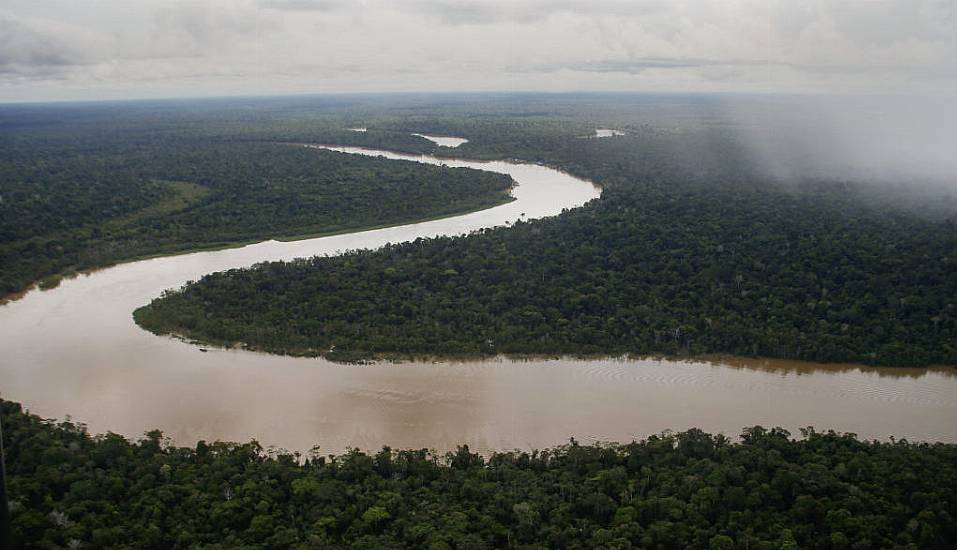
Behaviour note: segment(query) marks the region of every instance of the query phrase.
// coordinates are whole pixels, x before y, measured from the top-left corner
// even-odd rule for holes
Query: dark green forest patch
[[[222,343],[241,342],[257,350],[319,356],[332,348],[356,357],[438,355],[549,354],[688,354],[723,353],[886,365],[957,364],[957,235],[950,224],[871,212],[826,184],[770,197],[767,187],[735,184],[735,192],[712,186],[695,191],[711,199],[696,198],[686,189],[607,190],[597,203],[552,219],[533,221],[461,238],[428,239],[335,257],[263,264],[252,268],[211,274],[180,291],[168,293],[135,313],[136,322],[153,331]]]
[[[956,192],[940,182],[839,177],[794,157],[782,179],[749,143],[742,122],[726,114],[718,97],[572,94],[566,96],[408,97],[299,98],[62,107],[5,107],[0,122],[0,286],[8,293],[45,276],[146,255],[227,245],[270,237],[326,233],[476,209],[506,200],[504,176],[461,172],[463,184],[442,195],[427,187],[438,179],[416,179],[426,197],[400,192],[402,175],[447,172],[281,146],[279,142],[333,143],[481,159],[514,158],[553,166],[601,184],[604,197],[585,208],[555,218],[457,239],[425,241],[339,258],[262,266],[252,271],[215,276],[139,311],[136,317],[150,329],[284,353],[321,354],[336,346],[335,357],[353,359],[382,355],[486,355],[495,353],[674,354],[726,353],[890,365],[954,364],[957,345]],[[208,188],[208,195],[155,216],[148,212],[176,196],[169,180]],[[787,106],[779,101],[748,98],[731,110],[750,109],[752,123]],[[412,132],[467,137],[462,147],[443,150]],[[598,127],[617,128],[626,135],[600,139],[580,139]],[[344,181],[363,182],[347,189],[335,187]],[[381,180],[379,169],[399,179]],[[386,188],[365,185],[375,178]]]
[[[957,446],[950,444],[860,442],[854,435],[808,430],[797,440],[781,429],[747,428],[738,442],[697,430],[653,436],[630,444],[583,445],[576,442],[536,452],[503,452],[484,457],[461,447],[450,453],[385,448],[374,454],[357,451],[334,457],[312,453],[307,457],[266,450],[256,443],[199,442],[195,447],[170,447],[156,430],[135,443],[115,434],[89,435],[80,423],[47,421],[24,412],[18,403],[0,400],[15,548],[75,547],[108,548],[494,548],[815,548],[953,548],[957,542]]]
[[[162,144],[149,148],[136,148],[113,144],[91,154],[75,152],[58,155],[40,149],[24,160],[0,158],[0,293],[15,293],[38,279],[51,286],[63,274],[145,256],[227,246],[269,238],[308,236],[404,223],[483,209],[512,200],[509,193],[512,182],[508,176],[473,170],[433,166],[268,143],[208,143]]]

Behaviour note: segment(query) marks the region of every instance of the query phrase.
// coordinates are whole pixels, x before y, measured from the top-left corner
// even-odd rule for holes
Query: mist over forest
[[[957,155],[953,155],[957,142],[957,99],[950,97],[888,97],[781,96],[760,98],[753,103],[739,99],[719,102],[717,108],[738,129],[755,162],[774,177],[787,180],[802,178],[823,178],[905,183],[918,182],[957,187]]]
[[[716,550],[957,549],[957,170],[957,0],[55,0],[2,0],[0,21],[0,549],[85,548],[427,548],[431,550],[697,548]]]

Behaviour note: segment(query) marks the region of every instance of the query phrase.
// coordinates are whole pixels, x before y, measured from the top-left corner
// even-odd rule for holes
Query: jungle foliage
[[[957,364],[957,202],[949,190],[908,183],[810,179],[774,179],[725,125],[672,131],[632,122],[623,126],[627,136],[590,140],[580,119],[565,120],[550,112],[532,121],[514,117],[439,117],[381,122],[382,132],[419,130],[471,138],[463,147],[436,152],[477,157],[514,156],[555,166],[592,180],[604,187],[601,199],[562,215],[462,237],[424,240],[332,258],[314,258],[213,274],[179,292],[169,293],[136,312],[136,321],[150,330],[219,343],[239,342],[259,350],[351,360],[379,356],[530,354],[680,354],[722,353],[885,365]]]
[[[649,188],[640,193],[611,188],[592,206],[551,219],[517,224],[468,237],[424,240],[332,258],[313,258],[212,274],[178,292],[169,293],[136,312],[137,322],[150,329],[218,342],[237,342],[279,353],[316,354],[334,347],[340,355],[481,355],[498,353],[569,354],[728,353],[826,361],[900,365],[957,364],[957,234],[952,226],[901,215],[880,218],[849,202],[825,184],[767,201],[767,189],[737,185],[734,194],[714,186],[695,191],[711,200],[688,198],[688,191]]]
[[[951,186],[915,181],[840,177],[796,160],[783,166],[758,156],[742,128],[786,107],[774,101],[746,98],[734,107],[754,109],[746,120],[723,115],[729,108],[713,96],[591,94],[573,95],[381,96],[149,102],[70,106],[5,106],[0,113],[0,280],[8,292],[40,277],[139,256],[271,237],[332,231],[474,209],[503,200],[504,177],[301,150],[281,143],[334,143],[473,158],[514,158],[551,165],[597,182],[605,190],[600,200],[562,216],[461,238],[423,241],[338,258],[262,266],[247,272],[214,275],[183,293],[167,296],[136,314],[146,328],[285,353],[326,354],[335,345],[334,358],[351,359],[382,355],[483,355],[495,353],[727,353],[891,365],[957,364],[957,230],[957,199]],[[470,141],[456,149],[438,147],[411,132],[463,136]],[[587,137],[602,125],[625,131],[623,136],[599,139]]]
[[[50,421],[25,413],[17,402],[1,401],[15,548],[432,548],[709,548],[713,549],[846,548],[953,548],[957,541],[957,445],[859,441],[854,435],[808,430],[797,440],[781,429],[747,428],[738,442],[697,430],[663,434],[628,444],[570,444],[537,452],[505,452],[483,457],[463,447],[445,454],[424,450],[382,450],[374,455],[355,450],[341,456],[298,455],[263,449],[258,443],[198,443],[194,448],[168,446],[157,430],[134,443],[116,434],[89,435],[82,424]]]
[[[159,139],[154,143],[130,143],[117,138],[101,138],[90,143],[68,141],[70,131],[60,128],[64,135],[52,131],[54,143],[47,143],[45,134],[8,134],[0,153],[0,295],[17,291],[42,278],[148,255],[236,244],[268,238],[302,236],[389,225],[483,209],[509,200],[510,177],[493,173],[358,156],[279,143],[248,142],[209,137],[193,138],[179,130],[182,141]]]

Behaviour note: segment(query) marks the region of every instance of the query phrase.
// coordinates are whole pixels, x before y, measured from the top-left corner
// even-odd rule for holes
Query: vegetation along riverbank
[[[70,546],[71,541],[87,541],[98,547],[230,547],[305,548],[317,546],[467,548],[701,547],[706,548],[951,548],[957,541],[957,445],[900,442],[862,442],[852,435],[809,430],[798,439],[779,429],[747,428],[738,441],[693,430],[621,445],[571,444],[534,452],[499,452],[483,458],[464,447],[446,454],[385,448],[371,455],[357,450],[341,456],[294,456],[249,443],[199,442],[194,448],[168,446],[158,430],[134,442],[113,434],[91,435],[77,422],[52,422],[27,413],[15,402],[1,401],[15,547]]]
[[[778,181],[755,167],[746,168],[733,139],[715,143],[696,133],[666,137],[635,132],[605,140],[570,137],[517,143],[517,154],[591,178],[604,188],[600,200],[554,218],[524,222],[463,237],[426,239],[337,257],[304,259],[212,274],[180,291],[166,294],[135,313],[136,322],[155,332],[220,343],[241,342],[251,348],[280,353],[354,359],[385,356],[531,354],[729,354],[894,366],[957,365],[957,240],[953,212],[945,199],[932,209],[928,197],[889,185],[820,180]],[[476,124],[462,148],[466,154],[488,135],[490,151],[510,136]],[[697,158],[696,170],[690,170],[674,155],[677,150]]]

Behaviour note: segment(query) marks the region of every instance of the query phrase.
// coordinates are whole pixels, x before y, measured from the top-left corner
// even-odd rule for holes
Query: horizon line
[[[529,96],[536,95],[567,96],[725,96],[839,98],[870,97],[904,98],[911,97],[932,97],[957,99],[955,94],[909,93],[879,93],[787,92],[753,91],[718,91],[660,90],[565,90],[561,91],[539,90],[461,90],[457,91],[441,90],[428,91],[422,90],[404,91],[333,91],[257,94],[198,95],[79,99],[54,99],[38,100],[24,99],[0,100],[0,106],[26,106],[86,104],[208,101],[284,99],[334,97],[360,97],[417,96]]]

